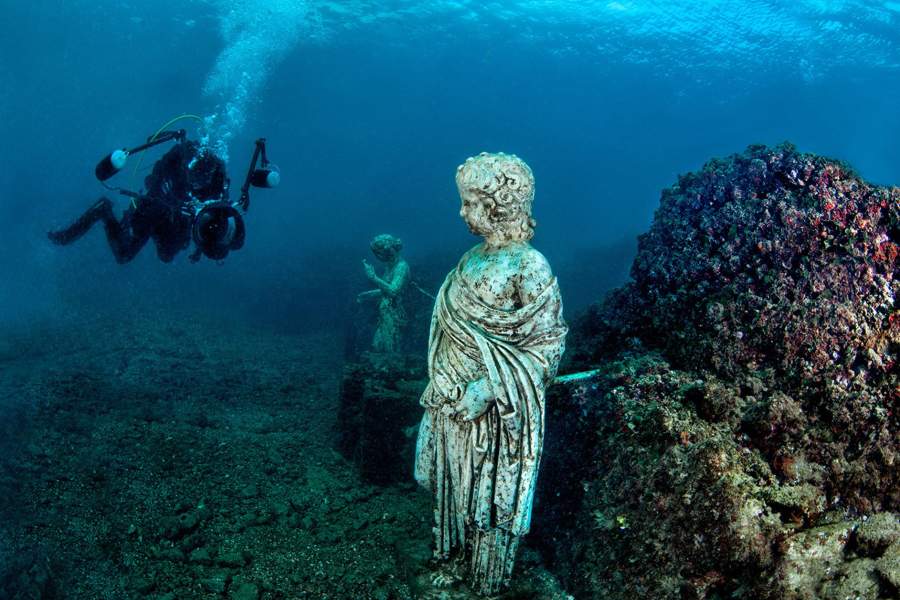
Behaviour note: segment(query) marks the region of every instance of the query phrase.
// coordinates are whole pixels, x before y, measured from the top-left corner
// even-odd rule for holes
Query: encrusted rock
[[[204,565],[210,565],[212,562],[212,560],[208,550],[203,547],[198,547],[191,552],[189,556],[189,562],[196,563]]]
[[[822,587],[820,594],[823,600],[878,600],[880,587],[875,569],[875,560],[863,558],[846,563],[831,580],[826,582]]]
[[[847,522],[827,526],[808,529],[786,539],[782,544],[782,557],[778,566],[776,587],[780,589],[784,600],[814,598],[823,581],[829,578],[844,561],[844,553],[855,525]]]
[[[883,556],[877,560],[876,567],[879,574],[892,589],[896,593],[900,593],[900,540],[888,547]]]
[[[893,543],[900,540],[900,516],[894,513],[885,512],[876,514],[863,521],[856,533],[856,537],[859,553],[865,556],[878,557]]]
[[[201,580],[203,587],[210,592],[218,594],[224,593],[232,576],[226,571],[215,571],[208,577]]]
[[[785,520],[802,524],[811,522],[816,517],[825,511],[826,505],[824,492],[815,486],[808,484],[793,486],[787,485],[770,487],[765,493],[769,504],[779,511]]]
[[[548,440],[561,436],[569,446],[549,445],[545,460],[554,472],[552,489],[542,490],[535,510],[565,514],[537,518],[548,525],[541,537],[565,584],[576,596],[595,599],[753,597],[779,599],[873,593],[871,559],[876,561],[881,596],[897,570],[890,551],[878,555],[894,536],[884,517],[877,517],[858,538],[847,537],[863,516],[900,511],[900,472],[895,467],[900,451],[900,371],[896,363],[900,349],[900,280],[896,277],[900,244],[900,189],[870,185],[841,162],[799,152],[787,144],[775,147],[752,146],[739,155],[713,160],[664,191],[651,230],[640,238],[631,280],[577,322],[570,337],[570,359],[561,372],[592,371],[592,388],[554,390],[547,417]]]
[[[258,600],[260,591],[256,585],[248,583],[242,583],[231,590],[229,597],[232,600]]]

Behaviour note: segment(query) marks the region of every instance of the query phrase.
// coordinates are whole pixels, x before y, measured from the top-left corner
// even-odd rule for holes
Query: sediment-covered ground
[[[118,315],[6,333],[1,343],[3,409],[0,476],[0,598],[121,598],[347,599],[466,598],[464,589],[432,590],[426,575],[430,556],[431,498],[412,483],[384,486],[367,485],[335,448],[342,339],[331,333],[295,337],[251,328],[224,318],[143,313],[139,316]],[[539,568],[534,551],[525,550],[518,586],[509,597],[532,598],[556,597],[552,580]]]

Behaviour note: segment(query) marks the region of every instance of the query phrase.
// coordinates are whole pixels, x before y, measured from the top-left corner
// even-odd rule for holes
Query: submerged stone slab
[[[379,485],[412,481],[416,429],[421,415],[419,397],[426,384],[423,367],[418,360],[399,355],[367,355],[359,362],[346,365],[341,386],[338,422],[338,450],[355,464],[366,481]]]

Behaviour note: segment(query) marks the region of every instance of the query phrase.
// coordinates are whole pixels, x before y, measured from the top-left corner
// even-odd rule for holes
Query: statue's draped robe
[[[563,348],[566,331],[558,285],[551,275],[535,301],[514,311],[495,308],[481,302],[461,274],[461,263],[445,280],[436,300],[431,326],[428,361],[430,381],[420,401],[426,410],[419,431],[415,471],[417,481],[435,494],[435,526],[436,556],[443,559],[459,548],[470,554],[470,572],[476,586],[484,593],[495,593],[511,575],[518,538],[528,532],[544,434],[544,409],[545,387],[555,374]],[[487,377],[494,400],[485,414],[469,422],[450,415],[466,390],[466,383]]]
[[[381,290],[378,308],[378,319],[373,337],[372,347],[375,352],[392,353],[399,351],[400,347],[401,329],[405,322],[406,316],[403,293],[408,283],[408,266],[403,259],[399,259],[396,264],[388,268],[383,278],[389,285],[396,288],[395,293],[391,294]]]

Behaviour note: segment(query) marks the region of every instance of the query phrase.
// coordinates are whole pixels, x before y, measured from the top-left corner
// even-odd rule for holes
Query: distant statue
[[[485,241],[466,252],[440,288],[433,312],[428,353],[429,383],[420,400],[425,409],[418,436],[415,472],[417,481],[435,494],[435,557],[446,562],[433,582],[439,585],[465,578],[478,594],[495,594],[509,583],[520,538],[529,531],[533,498],[543,443],[545,390],[557,370],[567,333],[558,284],[545,257],[529,245],[535,223],[531,216],[535,180],[529,167],[515,155],[483,153],[457,168],[456,181],[462,202],[460,213],[472,233],[483,237]]]
[[[378,319],[371,348],[376,352],[385,353],[393,353],[398,351],[400,346],[400,332],[405,319],[405,312],[402,299],[402,295],[409,281],[409,266],[400,255],[402,248],[402,240],[387,234],[380,234],[373,239],[370,246],[373,253],[379,261],[385,264],[386,268],[382,276],[378,276],[373,266],[363,259],[366,276],[377,288],[357,295],[360,301],[366,298],[378,298]]]

